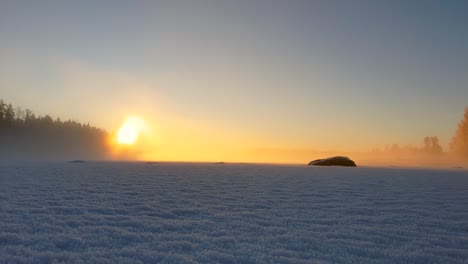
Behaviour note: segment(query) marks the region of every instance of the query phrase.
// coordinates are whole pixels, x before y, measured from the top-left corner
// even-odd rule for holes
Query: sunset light
[[[145,125],[143,119],[142,119],[138,117],[130,117],[125,120],[125,121],[120,128],[118,132],[117,141],[119,144],[130,145],[134,144],[137,140]]]
[[[207,0],[68,1],[0,0],[0,263],[288,263],[468,263],[468,0],[413,0],[409,1],[373,0],[277,0],[221,1]]]

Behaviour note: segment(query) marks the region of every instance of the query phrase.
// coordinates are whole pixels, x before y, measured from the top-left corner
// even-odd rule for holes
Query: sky
[[[445,150],[468,103],[468,1],[301,1],[259,0],[245,1],[168,1],[26,1],[2,0],[0,4],[0,98],[38,113],[92,124],[112,132],[117,131],[128,115],[144,118],[149,128],[137,147],[141,158],[171,160],[207,160],[266,161],[257,150],[288,153],[297,150],[363,152],[392,143],[421,145],[424,136],[438,136]]]

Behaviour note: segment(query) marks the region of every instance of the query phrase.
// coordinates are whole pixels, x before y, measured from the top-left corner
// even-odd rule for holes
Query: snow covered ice
[[[463,170],[435,170],[384,168],[356,168],[217,164],[137,163],[90,163],[81,164],[69,163],[46,163],[0,164],[0,263],[256,263],[468,263],[468,172]]]

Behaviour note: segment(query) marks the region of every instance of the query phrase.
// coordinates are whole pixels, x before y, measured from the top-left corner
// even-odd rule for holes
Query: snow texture
[[[468,263],[468,172],[461,170],[435,170],[290,166],[194,164],[96,163],[72,163],[0,164],[0,263],[435,263]]]

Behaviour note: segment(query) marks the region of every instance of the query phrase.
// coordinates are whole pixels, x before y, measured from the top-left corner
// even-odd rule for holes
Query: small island
[[[322,159],[320,159],[314,160],[308,163],[309,166],[341,166],[352,167],[356,167],[356,163],[354,161],[347,157],[341,156],[337,156],[328,158]]]

